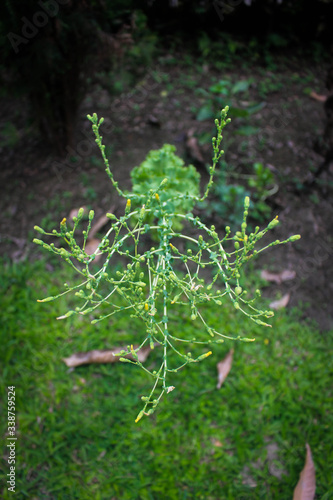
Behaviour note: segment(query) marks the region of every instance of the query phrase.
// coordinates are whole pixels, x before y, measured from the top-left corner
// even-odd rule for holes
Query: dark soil
[[[306,190],[303,186],[323,160],[313,149],[314,140],[323,133],[324,123],[323,104],[305,93],[306,87],[324,96],[327,92],[324,85],[327,67],[324,63],[311,63],[291,57],[288,61],[277,62],[274,72],[264,68],[235,65],[232,69],[219,70],[212,66],[196,64],[193,59],[185,65],[186,59],[164,56],[133,89],[116,98],[99,84],[93,89],[82,104],[77,125],[76,147],[69,152],[67,159],[54,157],[27,126],[27,107],[24,101],[1,98],[2,114],[0,121],[0,130],[10,123],[15,125],[17,133],[13,135],[3,133],[0,137],[2,158],[1,181],[1,255],[15,261],[38,257],[41,248],[32,244],[35,224],[51,229],[57,226],[63,217],[68,217],[70,210],[84,205],[95,209],[97,217],[110,210],[121,213],[125,203],[116,197],[104,171],[86,115],[95,112],[105,117],[104,142],[110,147],[108,153],[115,176],[122,188],[130,188],[130,169],[141,163],[151,149],[158,149],[165,143],[175,144],[179,155],[193,163],[186,150],[186,137],[190,130],[198,137],[213,132],[213,120],[196,121],[196,110],[205,102],[196,89],[207,89],[215,81],[229,77],[235,82],[252,77],[254,80],[246,99],[253,102],[264,102],[265,106],[251,118],[250,124],[259,128],[257,133],[245,137],[236,133],[240,125],[249,124],[236,117],[225,130],[225,159],[237,174],[247,172],[254,162],[261,162],[274,173],[278,189],[276,193],[267,200],[272,208],[272,218],[278,214],[281,223],[270,237],[282,239],[296,233],[302,234],[302,239],[292,244],[275,247],[262,255],[256,264],[258,270],[263,268],[277,272],[287,269],[296,271],[296,278],[281,285],[269,284],[264,289],[265,296],[275,297],[291,292],[289,307],[306,304],[304,315],[317,321],[323,331],[333,327],[331,299],[333,290],[332,237],[333,233],[332,172],[328,169]],[[206,163],[210,163],[211,147],[208,142],[199,145]],[[227,222],[215,218],[214,224],[222,231]],[[204,181],[207,177],[205,169],[199,166]],[[235,102],[241,107],[247,103]]]

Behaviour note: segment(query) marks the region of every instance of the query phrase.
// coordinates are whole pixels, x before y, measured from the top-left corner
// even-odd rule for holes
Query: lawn
[[[5,413],[9,386],[16,386],[16,495],[23,499],[129,499],[171,499],[291,499],[305,460],[305,443],[310,444],[316,468],[316,499],[328,500],[333,497],[332,467],[333,463],[332,362],[333,332],[320,333],[314,325],[301,322],[299,310],[277,311],[270,329],[256,325],[227,305],[218,310],[206,305],[205,318],[228,334],[256,337],[255,343],[227,342],[212,348],[213,354],[205,360],[175,373],[172,382],[176,389],[166,396],[153,416],[134,421],[142,405],[140,397],[149,391],[152,382],[144,371],[127,363],[82,366],[70,371],[61,359],[75,352],[115,347],[137,342],[140,338],[140,324],[124,315],[111,323],[107,321],[91,325],[88,318],[73,316],[61,322],[55,318],[67,310],[64,299],[49,303],[36,303],[37,299],[54,294],[68,278],[68,269],[51,259],[32,263],[9,264],[2,261],[0,280],[1,294],[1,399]],[[217,364],[223,357],[234,347],[234,358],[231,370],[221,389],[217,390]],[[181,313],[173,318],[174,329],[196,330],[197,325]],[[2,418],[1,425],[4,447],[3,478],[9,473],[6,418]],[[4,478],[1,486],[3,499],[12,498]],[[153,369],[159,352],[153,352],[148,359],[148,366]],[[254,273],[250,280],[254,283],[260,279]]]

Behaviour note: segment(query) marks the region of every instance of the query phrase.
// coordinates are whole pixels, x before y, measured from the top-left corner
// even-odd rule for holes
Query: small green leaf
[[[239,92],[243,92],[247,90],[250,86],[252,82],[250,81],[252,80],[243,80],[236,82],[236,83],[232,88],[230,93],[235,94]]]
[[[215,116],[215,114],[213,110],[211,105],[204,105],[199,111],[197,114],[196,119],[198,121],[204,121],[209,119],[213,119]]]

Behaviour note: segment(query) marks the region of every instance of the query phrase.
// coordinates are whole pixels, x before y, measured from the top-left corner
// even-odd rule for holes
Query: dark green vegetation
[[[229,342],[213,349],[213,355],[202,362],[175,375],[175,390],[166,397],[153,417],[134,423],[140,401],[151,381],[141,370],[127,364],[82,366],[70,372],[61,359],[76,352],[125,345],[139,334],[138,325],[124,316],[113,323],[104,322],[91,326],[87,319],[72,317],[65,321],[56,321],[55,317],[66,311],[68,305],[61,300],[54,303],[37,304],[35,299],[54,294],[68,277],[68,268],[59,268],[55,260],[33,264],[1,265],[1,364],[4,368],[1,378],[1,401],[6,402],[8,385],[15,385],[17,410],[17,490],[20,498],[67,499],[206,499],[265,499],[290,498],[304,464],[306,441],[310,444],[316,466],[317,489],[316,498],[329,500],[333,495],[332,470],[332,368],[330,352],[333,346],[332,332],[321,335],[313,326],[300,323],[295,310],[288,314],[278,311],[269,330],[256,326],[230,308],[223,308],[220,313],[207,307],[206,314],[212,323],[223,327],[226,334],[240,333],[257,339],[251,344]],[[217,376],[216,365],[233,346],[235,350],[232,369],[220,390],[216,389]],[[174,328],[192,330],[197,326],[188,317],[174,317]],[[6,436],[6,420],[1,419],[1,435]],[[11,498],[12,494],[3,488],[2,499]],[[153,368],[155,361],[153,352],[147,360]],[[249,283],[257,283],[259,278],[250,274]]]
[[[38,129],[43,141],[58,154],[65,155],[66,146],[74,147],[75,126],[79,105],[89,89],[107,73],[112,81],[120,73],[124,81],[131,84],[143,76],[142,69],[151,62],[158,49],[174,50],[179,45],[193,48],[206,59],[210,55],[212,39],[218,47],[222,44],[229,62],[237,54],[255,60],[262,58],[268,63],[273,61],[271,52],[276,49],[288,51],[295,44],[315,46],[317,53],[321,53],[321,43],[329,43],[331,35],[329,19],[332,14],[331,2],[324,0],[316,0],[310,3],[303,0],[292,2],[285,0],[279,4],[274,0],[253,2],[251,6],[241,1],[231,2],[214,1],[206,2],[187,0],[172,2],[165,0],[157,2],[127,0],[123,1],[117,0],[71,0],[4,0],[0,7],[0,33],[1,71],[0,84],[7,92],[25,97],[30,103],[30,127]],[[108,82],[109,90],[115,93],[122,89],[115,83]],[[230,31],[237,36],[233,39],[229,38]]]
[[[332,470],[332,332],[319,332],[315,326],[303,323],[298,315],[316,317],[327,327],[331,304],[331,177],[319,179],[311,193],[302,194],[304,178],[315,169],[317,159],[311,156],[313,138],[322,128],[321,105],[305,97],[304,91],[326,93],[324,82],[329,58],[327,36],[332,1],[253,1],[250,10],[244,4],[225,13],[226,19],[221,22],[215,8],[202,12],[200,1],[184,0],[178,9],[170,8],[169,1],[153,2],[150,10],[145,2],[135,2],[135,27],[127,28],[134,9],[131,1],[63,1],[58,13],[15,55],[6,35],[10,32],[22,35],[22,16],[32,20],[40,1],[5,0],[0,6],[1,94],[3,109],[1,124],[1,254],[23,262],[13,265],[2,261],[0,279],[1,309],[1,404],[6,413],[7,385],[17,386],[17,430],[16,497],[32,499],[154,499],[290,499],[304,463],[306,441],[310,444],[316,466],[317,499],[328,500],[333,497]],[[114,202],[96,151],[86,157],[80,134],[85,128],[86,114],[98,111],[115,125],[107,139],[108,156],[120,181],[130,180],[130,171],[154,149],[177,142],[177,153],[190,163],[178,138],[192,128],[208,164],[212,154],[206,146],[211,137],[210,122],[196,120],[201,109],[218,113],[221,98],[234,105],[236,113],[225,146],[228,162],[220,167],[220,183],[205,214],[223,227],[236,213],[249,189],[257,213],[253,225],[279,214],[288,234],[275,234],[282,239],[298,231],[303,236],[294,253],[275,253],[269,264],[269,269],[295,268],[298,279],[289,304],[312,300],[305,309],[277,313],[270,330],[256,327],[232,309],[206,310],[207,317],[226,333],[257,337],[255,344],[224,343],[205,361],[180,372],[174,379],[175,390],[165,398],[154,416],[133,423],[151,381],[141,370],[127,364],[84,366],[70,372],[61,359],[76,352],[127,345],[141,326],[123,315],[117,322],[93,325],[79,316],[59,323],[55,318],[75,305],[61,300],[55,303],[37,304],[36,299],[57,293],[71,276],[54,261],[24,262],[24,257],[30,256],[34,224],[55,228],[71,209],[84,205],[105,213]],[[235,350],[232,370],[219,392],[216,388],[216,365],[233,346]],[[74,145],[65,158],[51,156],[49,146],[32,132],[39,126],[61,153],[74,134]],[[192,334],[197,325],[181,315],[173,319],[175,327]],[[13,495],[6,490],[7,461],[2,461],[1,496],[6,499]],[[87,90],[86,100],[75,125],[75,109]],[[102,32],[100,40],[90,38],[91,23]],[[257,288],[259,273],[249,275],[250,287]],[[250,116],[251,104],[268,104]],[[1,436],[6,437],[6,420],[1,418]],[[156,362],[155,352],[147,360],[153,370]],[[6,99],[15,88],[17,102]],[[27,113],[26,97],[36,114]],[[108,8],[108,17],[98,10],[102,4]],[[71,72],[73,60],[81,76]],[[69,97],[71,102],[66,114],[61,116]],[[106,50],[95,50],[98,43]],[[300,195],[293,193],[296,184]]]
[[[116,69],[119,73],[119,63],[126,48],[128,61],[140,65],[145,64],[150,53],[152,40],[147,44],[150,34],[148,30],[142,35],[142,27],[145,27],[145,18],[141,11],[135,11],[135,2],[131,0],[125,2],[109,0],[103,2],[78,0],[53,0],[45,1],[27,0],[23,2],[15,0],[10,2],[2,2],[0,9],[0,30],[1,38],[0,47],[3,57],[1,66],[3,75],[0,81],[2,87],[21,96],[26,96],[30,105],[30,123],[36,127],[47,146],[59,154],[65,154],[65,146],[73,146],[75,127],[78,108],[88,89],[97,80],[100,71]],[[131,16],[135,29],[135,34],[130,34]]]

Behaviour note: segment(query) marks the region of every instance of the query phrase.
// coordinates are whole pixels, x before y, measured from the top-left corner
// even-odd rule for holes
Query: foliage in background
[[[199,108],[196,118],[199,121],[216,118],[216,110],[230,105],[230,116],[240,118],[248,118],[253,114],[259,111],[264,105],[264,103],[252,103],[244,102],[244,106],[239,106],[240,99],[239,94],[245,94],[244,99],[247,97],[246,93],[253,82],[252,78],[245,80],[240,80],[234,83],[229,79],[225,78],[210,86],[211,87],[207,90],[201,88],[197,89],[196,94],[203,97],[205,101],[204,105]]]
[[[223,49],[227,51],[249,53],[249,48],[261,56],[278,49],[287,49],[298,44],[300,46],[312,41],[319,41],[326,44],[332,41],[332,32],[330,22],[333,10],[333,3],[329,0],[315,0],[310,3],[305,0],[284,0],[280,2],[273,0],[243,0],[231,2],[217,1],[212,2],[196,0],[161,0],[157,2],[147,2],[143,8],[149,20],[150,26],[166,39],[170,40],[170,33],[181,35],[183,41],[198,41],[200,34],[204,33],[221,44],[220,35],[232,34],[233,40],[227,37],[222,39]],[[205,48],[200,41],[198,45],[199,50]]]
[[[242,223],[243,215],[243,201],[246,196],[251,197],[250,214],[250,220],[261,224],[271,216],[271,207],[266,203],[266,199],[277,191],[278,187],[271,171],[260,162],[254,163],[252,167],[252,172],[245,174],[236,173],[230,164],[229,166],[225,161],[220,161],[220,167],[216,173],[216,179],[212,189],[211,195],[209,200],[205,200],[199,204],[199,208],[203,210],[205,217],[209,218],[213,220],[220,219],[225,223],[229,223],[233,230]]]
[[[267,62],[274,65],[274,57],[270,51],[276,48],[286,47],[297,40],[295,25],[312,39],[329,41],[332,37],[325,20],[330,19],[331,3],[320,0],[315,1],[316,6],[310,9],[304,0],[296,2],[255,2],[249,7],[243,3],[223,9],[222,20],[218,2],[161,1],[155,2],[127,0],[123,3],[119,0],[94,1],[74,0],[67,2],[43,2],[36,0],[6,0],[0,4],[1,94],[5,86],[8,93],[26,96],[30,104],[31,118],[44,140],[60,154],[64,154],[67,145],[72,146],[76,115],[78,107],[90,84],[97,81],[113,93],[122,92],[134,83],[137,72],[151,63],[157,44],[175,48],[189,38],[192,47],[196,47],[203,61],[209,60],[223,66],[235,56],[256,58],[264,51]],[[262,22],[262,15],[266,16],[267,22]],[[317,54],[323,52],[318,45]],[[220,102],[219,107],[226,105]]]
[[[189,182],[183,191],[175,188],[174,180],[183,170],[182,161],[174,158],[172,148],[166,146],[159,152],[151,152],[146,161],[134,172],[134,193],[126,194],[120,189],[112,174],[99,130],[104,119],[98,120],[98,115],[88,116],[104,161],[107,173],[118,194],[127,198],[125,213],[120,217],[107,213],[111,225],[92,254],[85,250],[94,215],[90,210],[87,229],[83,231],[83,244],[76,232],[85,211],[81,208],[71,230],[64,219],[60,224],[60,232],[54,229],[50,234],[38,226],[34,227],[41,235],[58,237],[66,245],[60,248],[39,239],[34,239],[35,243],[60,257],[76,270],[83,280],[79,285],[65,285],[65,292],[40,300],[47,302],[63,296],[75,290],[75,295],[82,301],[82,305],[70,310],[58,319],[68,318],[75,314],[93,316],[93,324],[124,311],[143,322],[145,331],[139,338],[133,333],[133,342],[120,355],[131,354],[135,361],[120,357],[121,361],[138,365],[153,378],[153,387],[148,396],[142,396],[144,407],[137,416],[136,422],[144,415],[151,415],[165,392],[170,393],[174,388],[170,383],[171,374],[177,372],[187,364],[200,361],[211,355],[211,351],[194,356],[187,346],[191,344],[207,345],[222,342],[226,339],[253,341],[237,332],[231,336],[211,327],[201,312],[202,305],[208,302],[214,303],[218,309],[229,299],[236,310],[243,313],[258,325],[271,326],[264,322],[273,315],[272,311],[258,309],[255,303],[260,294],[258,289],[253,299],[248,297],[247,284],[240,285],[244,265],[257,254],[272,246],[297,240],[301,236],[295,235],[281,242],[277,240],[258,249],[256,245],[265,235],[279,223],[276,216],[263,231],[257,227],[249,234],[247,230],[247,219],[250,201],[247,196],[244,201],[243,218],[240,229],[232,237],[230,227],[226,227],[224,236],[218,236],[214,226],[209,227],[191,213],[183,212],[206,199],[213,184],[215,169],[223,153],[220,148],[222,140],[222,130],[229,121],[226,108],[222,110],[220,120],[215,120],[217,135],[212,140],[214,157],[209,171],[210,177],[203,195],[192,194],[193,188]],[[199,325],[196,337],[188,338],[181,332],[175,331],[172,326],[173,311],[181,312]],[[161,359],[159,370],[150,370],[138,359],[138,351],[148,344],[153,351],[156,345]],[[163,168],[161,173],[169,176],[155,181],[148,193],[139,183],[147,181],[147,173],[162,163]],[[142,239],[146,233],[157,234],[159,248],[144,246]],[[112,262],[117,255],[124,258],[128,264],[115,275],[112,271]],[[195,228],[195,236],[179,231],[174,221],[179,219]],[[103,255],[104,261],[99,270],[94,269],[94,259]],[[170,360],[170,352],[180,359],[175,363]],[[193,168],[188,170],[187,178],[195,177]],[[204,277],[203,269],[210,271],[209,279]],[[154,391],[160,391],[157,397]]]
[[[66,500],[107,500],[111,498],[146,500],[158,498],[162,500],[217,499],[246,499],[291,498],[304,462],[305,441],[310,444],[316,469],[317,498],[330,500],[333,494],[332,462],[333,418],[331,407],[333,369],[331,359],[333,332],[320,333],[313,325],[305,324],[295,311],[279,311],[272,320],[272,329],[264,330],[236,311],[230,302],[217,314],[215,304],[204,304],[205,316],[216,330],[222,326],[229,335],[239,331],[257,339],[255,343],[235,343],[233,367],[221,390],[216,389],[216,364],[226,355],[230,346],[224,344],[215,347],[213,355],[194,369],[184,369],[176,375],[181,392],[175,390],[161,402],[163,411],[155,413],[151,419],[142,420],[139,426],[133,422],[133,413],[139,401],[138,395],[147,392],[150,382],[146,373],[124,364],[88,365],[69,371],[62,359],[77,351],[110,348],[131,343],[133,329],[140,328],[140,322],[129,318],[127,311],[120,312],[116,322],[101,322],[91,327],[89,318],[76,315],[63,322],[55,321],[56,312],[53,302],[41,307],[36,301],[41,294],[54,295],[65,280],[78,283],[76,273],[50,256],[47,260],[39,259],[35,263],[23,262],[17,264],[1,261],[0,272],[1,327],[0,334],[0,389],[2,405],[7,399],[7,386],[16,386],[17,438],[16,497],[21,498],[60,498]],[[174,319],[174,328],[190,337],[197,335],[197,325],[188,318],[178,315]],[[6,485],[8,448],[3,447],[0,495],[4,500],[14,497]],[[0,422],[0,435],[6,443],[7,422],[3,417]],[[268,457],[268,446],[273,444],[279,449],[272,463]],[[258,286],[258,277],[249,272],[247,280],[253,290]],[[150,354],[150,365],[157,367],[157,350]],[[64,310],[68,303],[63,297],[56,306]]]
[[[24,94],[28,97],[36,124],[46,140],[53,142],[56,150],[62,153],[66,145],[71,143],[73,139],[73,129],[76,112],[84,92],[84,77],[86,58],[90,49],[96,41],[89,18],[91,10],[86,7],[82,1],[77,1],[67,5],[60,5],[55,2],[59,12],[57,16],[47,15],[40,7],[36,1],[30,0],[26,2],[15,1],[2,3],[0,10],[2,22],[2,34],[6,43],[4,47],[6,65],[9,71],[9,80],[19,94]],[[44,27],[37,27],[33,22],[35,12],[41,12],[48,20]]]
[[[94,74],[89,75],[89,82],[96,83],[109,91],[111,95],[116,95],[128,91],[133,88],[139,79],[146,74],[147,70],[152,64],[154,58],[157,54],[160,43],[158,36],[148,28],[146,15],[141,11],[133,8],[131,12],[127,11],[127,23],[120,27],[120,34],[118,44],[118,54],[116,50],[112,57],[107,57]],[[122,34],[124,27],[129,31]]]

